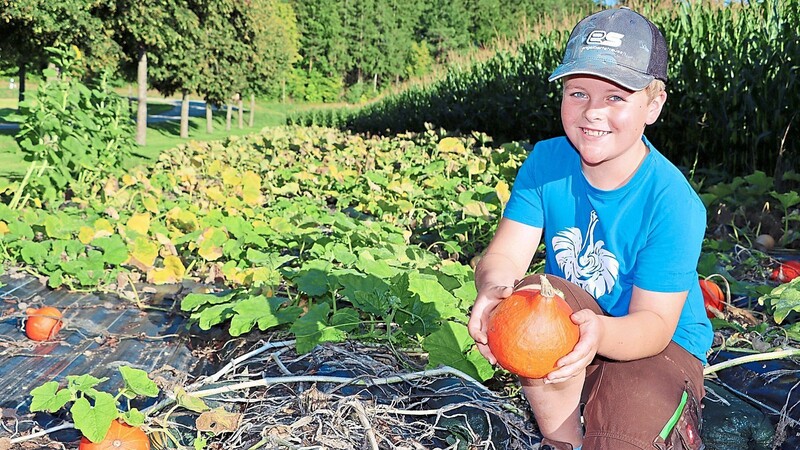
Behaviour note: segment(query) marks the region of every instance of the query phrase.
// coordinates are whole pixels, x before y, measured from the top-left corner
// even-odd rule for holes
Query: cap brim
[[[591,75],[606,79],[612,82],[632,91],[640,91],[649,85],[655,78],[651,75],[644,74],[617,64],[612,62],[606,62],[599,58],[590,60],[584,59],[575,61],[558,66],[548,79],[549,82],[571,75]]]

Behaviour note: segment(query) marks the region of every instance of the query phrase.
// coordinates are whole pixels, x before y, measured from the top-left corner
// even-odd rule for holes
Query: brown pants
[[[584,426],[583,450],[631,450],[656,449],[665,450],[678,449],[699,450],[704,448],[700,437],[701,417],[701,400],[705,393],[703,385],[703,369],[702,362],[674,342],[670,342],[666,349],[654,356],[632,361],[614,361],[598,356],[587,368],[587,374],[582,395]],[[574,311],[589,309],[598,314],[605,315],[593,297],[578,286],[556,276],[547,275],[548,281],[565,294],[565,299]],[[539,275],[531,275],[519,285],[539,284]],[[682,411],[679,416],[673,417],[682,406]],[[677,419],[673,429],[668,426]]]

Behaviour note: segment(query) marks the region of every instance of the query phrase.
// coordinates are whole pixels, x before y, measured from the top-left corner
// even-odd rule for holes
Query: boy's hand
[[[472,308],[468,325],[468,330],[471,336],[475,341],[480,352],[493,366],[497,361],[488,346],[487,333],[488,319],[491,312],[501,301],[509,296],[513,293],[513,286],[503,286],[493,285],[481,289],[478,293],[476,300]]]
[[[590,310],[586,309],[573,313],[571,317],[572,322],[579,326],[579,340],[572,351],[557,361],[558,369],[551,372],[545,377],[545,383],[556,383],[565,381],[581,373],[592,361],[597,353],[603,331],[603,325],[599,316]]]

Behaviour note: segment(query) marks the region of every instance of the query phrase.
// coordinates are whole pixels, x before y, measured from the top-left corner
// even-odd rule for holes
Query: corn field
[[[668,101],[659,121],[647,130],[647,135],[663,153],[682,166],[731,174],[744,174],[759,170],[778,175],[798,165],[798,154],[800,90],[797,82],[800,54],[800,0],[767,0],[760,2],[726,4],[716,1],[681,1],[642,2],[630,6],[647,16],[660,27],[667,40],[670,53]],[[560,85],[546,82],[548,75],[559,64],[570,29],[552,29],[521,45],[516,53],[503,52],[488,60],[466,68],[453,68],[441,79],[424,86],[417,86],[359,109],[320,110],[290,117],[289,124],[321,125],[379,134],[424,130],[427,124],[455,133],[484,132],[500,143],[512,140],[534,141],[562,134],[559,118]]]

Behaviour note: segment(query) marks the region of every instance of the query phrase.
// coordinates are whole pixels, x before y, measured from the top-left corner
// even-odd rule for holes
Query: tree
[[[192,25],[192,18],[183,2],[176,0],[119,0],[112,11],[112,16],[108,18],[114,25],[116,32],[115,36],[131,62],[135,62],[138,103],[136,141],[140,146],[146,144],[147,111],[148,63],[158,68],[164,64],[161,55],[181,44],[184,32]],[[132,79],[133,70],[127,69],[128,78]],[[169,54],[173,57],[176,52]]]
[[[245,85],[242,94],[250,96],[250,112],[249,125],[253,126],[254,120],[255,96],[274,93],[281,88],[292,69],[292,65],[299,60],[299,44],[300,36],[294,11],[291,5],[278,0],[251,0],[250,7],[245,11],[248,25],[245,41],[251,54],[245,73]]]
[[[244,42],[247,26],[244,10],[248,6],[232,0],[200,0],[192,7],[199,20],[199,34],[198,49],[203,58],[198,67],[198,93],[204,96],[206,103],[206,129],[210,134],[213,130],[213,119],[212,108],[217,107],[229,101],[234,94],[243,91],[246,83],[247,60],[252,56]]]
[[[20,85],[19,96],[20,101],[24,100],[26,75],[29,69],[40,70],[47,65],[48,57],[45,48],[75,45],[84,56],[81,62],[84,66],[86,78],[116,66],[120,53],[118,45],[110,38],[106,25],[99,15],[105,6],[104,0],[89,1],[85,0],[0,0],[0,58],[12,62],[17,67]]]
[[[423,38],[433,46],[435,50],[434,54],[438,62],[444,61],[449,52],[467,49],[473,41],[468,31],[470,27],[470,16],[463,0],[435,0],[424,3],[424,10],[421,16],[421,27],[424,34]]]
[[[326,76],[342,76],[350,64],[347,52],[348,48],[346,39],[342,13],[343,8],[338,0],[296,0],[291,3],[296,16],[298,30],[300,34],[300,43],[299,52],[302,59],[300,65],[309,73],[316,70]]]

